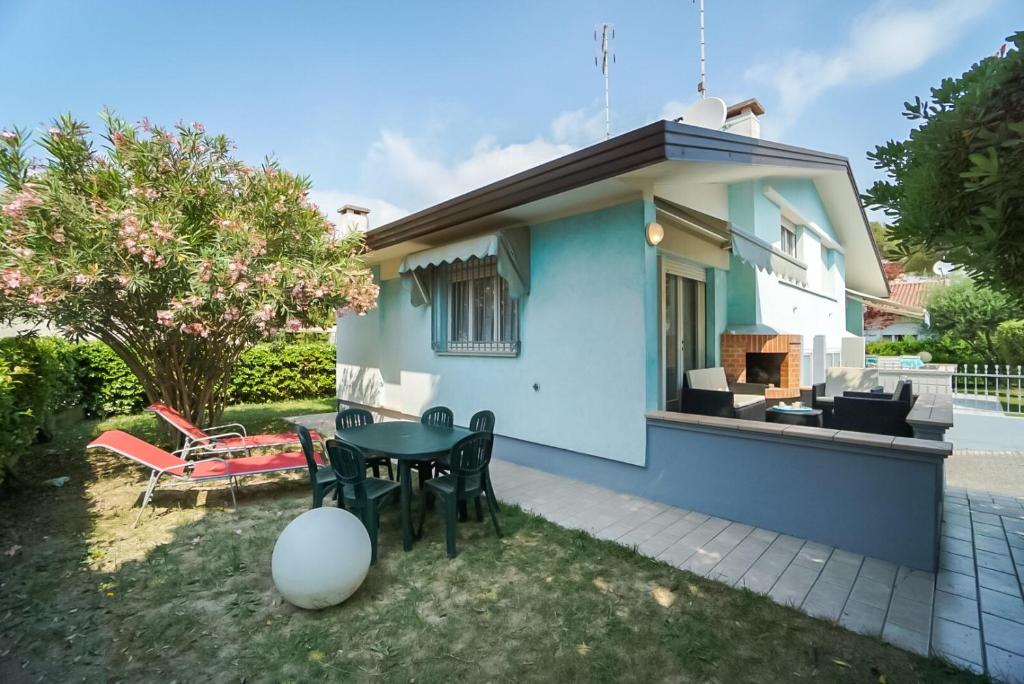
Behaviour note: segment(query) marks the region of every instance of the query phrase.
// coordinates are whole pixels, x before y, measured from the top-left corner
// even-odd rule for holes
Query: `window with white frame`
[[[518,353],[520,344],[518,301],[510,296],[507,282],[498,275],[495,256],[482,259],[474,257],[467,260],[441,266],[437,272],[432,346],[435,351],[445,353],[460,353],[510,355]]]
[[[795,226],[784,220],[780,226],[780,247],[783,252],[795,258],[798,257],[798,238]]]

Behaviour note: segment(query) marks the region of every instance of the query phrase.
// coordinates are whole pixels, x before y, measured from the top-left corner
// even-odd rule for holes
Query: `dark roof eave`
[[[429,234],[664,161],[673,160],[782,165],[845,170],[852,175],[847,158],[749,137],[668,121],[659,121],[604,141],[448,200],[367,232],[366,237],[368,249],[375,250],[423,237]]]

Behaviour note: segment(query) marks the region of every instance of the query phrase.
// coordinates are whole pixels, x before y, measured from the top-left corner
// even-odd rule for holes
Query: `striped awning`
[[[731,233],[732,247],[732,253],[743,261],[756,268],[776,275],[782,278],[804,285],[808,282],[806,266],[797,260],[777,249],[765,241],[734,228]]]
[[[432,269],[436,267],[476,258],[496,257],[497,274],[508,283],[510,296],[517,299],[529,293],[530,281],[530,243],[528,226],[494,232],[410,254],[403,259],[398,270],[401,276],[412,281],[411,301],[414,307],[430,303]]]

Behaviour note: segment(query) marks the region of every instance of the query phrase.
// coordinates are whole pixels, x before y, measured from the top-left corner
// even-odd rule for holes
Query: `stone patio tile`
[[[940,555],[939,565],[941,570],[947,570],[971,576],[975,576],[975,567],[973,559],[968,557],[958,555],[950,552],[942,551]]]
[[[894,595],[888,610],[887,625],[896,625],[917,632],[927,634],[930,628],[932,617],[931,605],[907,599]]]
[[[793,561],[794,564],[820,571],[830,557],[833,548],[826,545],[815,542],[807,542],[800,550]]]
[[[1021,596],[1021,587],[1015,574],[1010,574],[996,571],[986,568],[978,567],[978,584],[983,587],[1004,593],[1014,596]]]
[[[1001,539],[985,536],[977,536],[974,541],[975,548],[981,550],[1006,556],[1010,556],[1010,548],[1005,538]]]
[[[978,605],[976,601],[943,591],[935,591],[933,610],[935,616],[962,624],[976,629],[980,628]]]
[[[967,515],[970,511],[969,506],[965,504],[946,502],[943,507],[945,512],[947,510],[955,514]]]
[[[943,523],[959,526],[959,527],[970,528],[971,524],[971,515],[965,513],[961,514],[961,513],[948,512],[944,510],[942,519]]]
[[[709,542],[731,523],[721,518],[713,517],[706,520],[692,531],[667,548],[658,558],[674,566],[679,567],[703,546]]]
[[[786,535],[780,535],[756,561],[740,580],[739,585],[746,587],[758,593],[768,593],[776,582],[793,560],[803,545],[803,541]]]
[[[1024,657],[987,644],[985,649],[988,667],[993,677],[1000,681],[1016,684],[1024,683]]]
[[[950,537],[968,542],[972,542],[972,532],[970,527],[951,524],[942,524],[942,529],[941,534],[944,536]]]
[[[824,570],[807,595],[801,607],[803,611],[813,616],[836,621],[838,620],[849,597],[852,581],[845,585],[824,581]]]
[[[701,575],[706,576],[753,531],[753,527],[739,523],[732,523],[711,540],[700,546],[692,556],[679,567]]]
[[[866,576],[862,572],[856,579],[850,593],[850,600],[873,606],[885,611],[890,603],[893,585],[889,583],[876,580]]]
[[[975,522],[977,522],[994,525],[1002,525],[1001,520],[999,516],[994,514],[977,511],[972,513],[970,517]]]
[[[799,565],[794,562],[788,566],[770,590],[768,595],[778,603],[791,606],[798,607],[802,604],[804,600],[818,576],[819,568]]]
[[[946,536],[942,536],[940,540],[940,547],[942,551],[953,553],[963,556],[973,558],[973,547],[970,540],[965,541]]]
[[[1012,561],[1009,555],[1004,555],[978,549],[976,549],[976,562],[979,567],[998,571],[1011,574],[1015,573]]]
[[[979,535],[993,537],[997,539],[1005,539],[1005,534],[1003,528],[999,526],[976,522],[973,524],[973,528],[976,535]]]
[[[673,534],[667,534],[662,532],[642,541],[637,544],[638,550],[642,553],[655,559],[670,546],[678,541],[680,537]]]
[[[886,609],[858,601],[851,598],[847,602],[841,613],[839,620],[841,625],[852,631],[873,636],[880,636],[883,628],[886,614]]]
[[[894,590],[894,597],[897,597],[930,604],[935,588],[935,575],[929,572],[913,570],[902,565],[898,570]]]
[[[983,587],[979,590],[982,611],[988,613],[1017,622],[1024,624],[1024,601],[1019,597],[1006,594]]]
[[[911,630],[887,620],[882,633],[882,640],[904,649],[925,656],[929,655],[929,635],[927,631],[919,631]]]
[[[890,562],[869,557],[864,558],[860,571],[860,577],[863,577],[884,583],[890,586],[894,583],[898,567],[896,564]]]
[[[763,534],[764,530],[754,530],[731,551],[727,554],[708,576],[731,585],[736,585],[743,576],[769,547],[777,533],[769,533],[774,536]]]
[[[819,582],[826,582],[845,587],[849,590],[857,576],[859,569],[859,565],[850,564],[845,561],[836,560],[834,553],[823,569],[819,578]]]
[[[982,653],[981,632],[977,629],[936,617],[933,624],[932,637],[932,648],[941,654],[947,654],[966,661],[980,665],[983,661]]]
[[[987,613],[982,613],[982,624],[984,632],[984,640],[986,644],[995,646],[1005,651],[1011,652],[1024,657],[1024,624],[1016,622]]]
[[[977,597],[977,588],[974,577],[958,573],[945,570],[940,570],[936,579],[936,585],[937,589],[958,595],[975,601]]]

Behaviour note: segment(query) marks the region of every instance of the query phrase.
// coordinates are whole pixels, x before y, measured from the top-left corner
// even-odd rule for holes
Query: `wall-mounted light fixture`
[[[652,222],[646,225],[646,241],[652,246],[656,246],[664,239],[664,229],[658,222]]]

